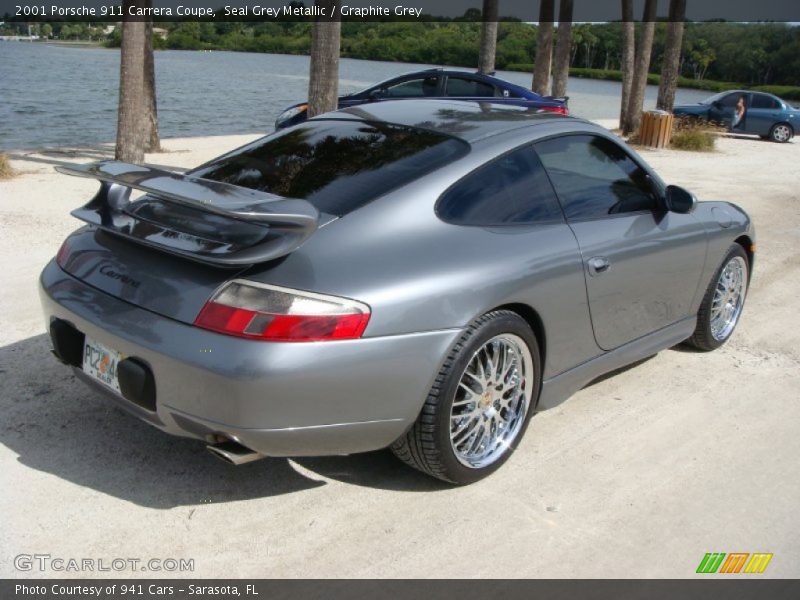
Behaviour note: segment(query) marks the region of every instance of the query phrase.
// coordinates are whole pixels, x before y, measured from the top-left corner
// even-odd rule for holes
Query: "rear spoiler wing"
[[[89,203],[71,213],[76,218],[116,235],[174,254],[202,262],[223,266],[235,267],[271,260],[289,254],[315,232],[319,225],[320,215],[314,206],[305,200],[287,198],[230,184],[177,173],[161,169],[117,161],[101,161],[89,164],[56,166],[56,170],[64,174],[95,179],[101,182],[101,188]],[[239,244],[179,230],[173,225],[139,217],[133,209],[138,202],[130,203],[130,194],[134,188],[166,202],[263,227],[263,234],[255,243]]]

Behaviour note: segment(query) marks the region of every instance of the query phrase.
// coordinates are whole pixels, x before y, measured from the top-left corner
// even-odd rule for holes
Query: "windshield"
[[[191,172],[195,176],[271,193],[279,196],[309,200],[320,212],[340,216],[345,215],[393,189],[410,182],[466,154],[470,148],[466,142],[441,133],[384,123],[371,123],[353,120],[313,120],[298,126],[277,132],[221,157]]]

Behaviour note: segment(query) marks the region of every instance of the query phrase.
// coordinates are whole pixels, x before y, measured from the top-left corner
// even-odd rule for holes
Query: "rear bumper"
[[[75,369],[78,376],[136,416],[171,434],[203,439],[212,434],[223,434],[267,456],[293,456],[355,453],[387,447],[414,422],[446,354],[461,332],[456,329],[346,341],[307,343],[272,343],[239,339],[210,332],[149,312],[80,282],[50,262],[40,277],[40,294],[47,326],[56,318],[67,322],[81,332],[151,367],[156,387],[156,411],[143,409]]]

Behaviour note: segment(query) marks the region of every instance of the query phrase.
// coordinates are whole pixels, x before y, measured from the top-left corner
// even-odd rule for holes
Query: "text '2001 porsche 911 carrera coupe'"
[[[470,483],[496,470],[517,447],[533,414],[558,404],[596,377],[682,342],[710,351],[730,338],[739,319],[752,272],[755,244],[753,224],[743,210],[725,201],[699,202],[687,190],[666,184],[630,148],[602,127],[574,118],[487,103],[413,100],[379,103],[327,113],[259,139],[184,174],[113,161],[58,167],[61,172],[100,180],[100,191],[73,215],[86,224],[68,237],[40,277],[41,297],[55,355],[88,383],[140,418],[165,431],[204,440],[213,453],[235,465],[266,456],[350,454],[389,447],[401,460],[428,474],[453,483]]]

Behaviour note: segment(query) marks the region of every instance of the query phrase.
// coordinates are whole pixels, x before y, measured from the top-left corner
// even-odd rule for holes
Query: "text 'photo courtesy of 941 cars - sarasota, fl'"
[[[400,460],[430,475],[455,484],[472,483],[499,468],[518,446],[534,413],[553,407],[599,376],[683,342],[710,351],[728,341],[740,318],[753,268],[756,235],[745,211],[725,201],[698,202],[690,192],[666,183],[621,140],[599,125],[553,112],[493,103],[440,99],[388,100],[333,111],[289,126],[183,174],[113,161],[57,167],[63,173],[100,180],[100,191],[72,214],[86,224],[69,236],[40,276],[41,297],[55,355],[82,379],[139,418],[167,432],[204,441],[211,452],[235,465],[268,456],[340,455],[390,448]]]

